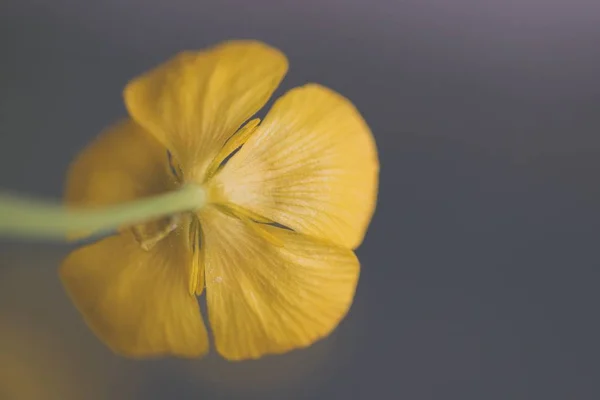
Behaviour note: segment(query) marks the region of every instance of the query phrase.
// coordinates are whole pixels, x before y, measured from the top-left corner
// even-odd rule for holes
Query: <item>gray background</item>
[[[0,187],[58,199],[68,162],[104,127],[125,114],[120,93],[127,80],[184,49],[198,49],[228,38],[256,38],[281,48],[290,57],[291,71],[279,92],[312,80],[341,91],[359,107],[376,136],[382,167],[378,209],[364,244],[357,250],[364,268],[352,311],[332,337],[304,351],[237,364],[226,363],[215,355],[201,361],[163,360],[140,362],[116,358],[88,332],[62,291],[55,271],[68,246],[0,242],[0,398],[89,399],[337,398],[356,399],[600,399],[598,357],[599,209],[600,135],[600,2],[577,0],[436,0],[353,0],[255,1],[129,0],[82,1],[2,0],[0,7]]]

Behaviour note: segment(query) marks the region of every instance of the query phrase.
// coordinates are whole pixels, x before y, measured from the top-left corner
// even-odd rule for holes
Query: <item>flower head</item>
[[[123,93],[130,117],[103,133],[73,163],[68,178],[66,198],[70,204],[99,206],[113,204],[173,190],[185,184],[200,185],[207,193],[207,204],[197,210],[121,230],[118,234],[72,252],[62,265],[60,274],[69,294],[93,331],[114,351],[131,356],[177,355],[187,357],[201,356],[209,350],[208,337],[196,298],[205,288],[209,322],[217,351],[227,359],[247,359],[307,346],[332,332],[351,306],[360,268],[353,250],[361,243],[375,207],[378,177],[377,151],[369,129],[354,106],[341,95],[314,83],[293,89],[277,100],[263,121],[250,118],[264,106],[287,72],[287,60],[280,51],[255,41],[230,41],[201,52],[185,52],[129,83]]]

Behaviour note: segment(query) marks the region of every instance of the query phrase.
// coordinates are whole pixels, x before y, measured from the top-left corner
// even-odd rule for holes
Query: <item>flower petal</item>
[[[215,190],[223,196],[215,202],[232,203],[302,233],[331,241],[339,245],[354,248],[360,244],[374,211],[377,192],[379,167],[376,148],[371,132],[355,107],[344,97],[324,87],[312,84],[291,90],[276,102],[264,121],[236,155],[232,157],[214,179]]]
[[[124,91],[125,102],[131,116],[170,149],[176,157],[188,179],[203,179],[208,165],[227,140],[245,121],[262,108],[285,75],[288,66],[286,57],[276,49],[256,41],[230,41],[201,52],[183,52],[164,64],[132,81]]]
[[[166,150],[155,138],[143,131],[141,127],[131,120],[125,120],[116,124],[99,135],[87,148],[83,150],[70,167],[67,179],[65,198],[66,202],[71,205],[92,206],[110,205],[164,192],[173,189],[177,183],[170,171]]]
[[[209,318],[217,350],[225,358],[235,360],[254,358],[271,353],[280,353],[306,346],[329,334],[346,314],[352,302],[359,274],[359,263],[352,251],[331,245],[285,229],[262,225],[261,229],[281,242],[283,246],[275,246],[266,238],[258,234],[242,221],[219,211],[213,206],[202,211],[201,222],[205,240],[203,246],[206,274],[206,290]]]
[[[189,293],[192,259],[192,249],[187,245],[188,233],[180,229],[161,241],[150,251],[143,251],[129,231],[77,250],[70,254],[61,267],[60,274],[67,291],[88,324],[98,337],[117,353],[130,356],[145,357],[172,354],[185,357],[195,357],[203,355],[208,349],[208,337],[200,312],[197,298]]]

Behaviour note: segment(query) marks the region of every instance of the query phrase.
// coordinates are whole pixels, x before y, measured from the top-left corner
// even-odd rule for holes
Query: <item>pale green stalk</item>
[[[77,208],[9,195],[0,195],[0,237],[12,237],[34,239],[66,240],[71,235],[85,233],[98,235],[110,232],[124,226],[129,226],[158,218],[183,212],[196,210],[202,207],[206,201],[205,191],[201,187],[194,185],[183,186],[178,190],[121,204],[104,207],[86,208]]]

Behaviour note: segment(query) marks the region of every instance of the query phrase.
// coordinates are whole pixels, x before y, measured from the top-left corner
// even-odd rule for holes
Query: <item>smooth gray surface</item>
[[[120,92],[127,80],[184,49],[202,48],[228,38],[259,38],[280,48],[290,57],[291,69],[281,91],[312,80],[341,91],[357,105],[375,133],[382,166],[379,206],[367,237],[358,253],[364,267],[352,312],[332,338],[303,351],[254,363],[229,364],[212,357],[205,361],[166,360],[139,363],[119,360],[97,343],[78,318],[59,287],[54,270],[67,247],[0,243],[0,272],[27,269],[15,283],[3,277],[1,289],[14,291],[0,303],[0,310],[15,309],[30,329],[53,336],[65,347],[65,358],[76,353],[80,372],[98,363],[123,372],[111,388],[113,398],[129,398],[120,388],[124,379],[134,381],[139,399],[307,398],[322,399],[592,399],[600,397],[597,380],[599,279],[600,173],[600,2],[526,0],[497,2],[480,0],[274,1],[108,0],[103,2],[4,0],[0,6],[0,187],[58,198],[67,164],[101,129],[125,113]],[[38,323],[35,313],[64,313],[66,333],[75,330],[84,347],[73,346],[73,334],[61,336],[52,322]],[[28,256],[49,253],[45,263],[29,263]],[[91,376],[85,384],[92,390],[105,384]],[[39,292],[45,293],[45,312],[36,301]]]

